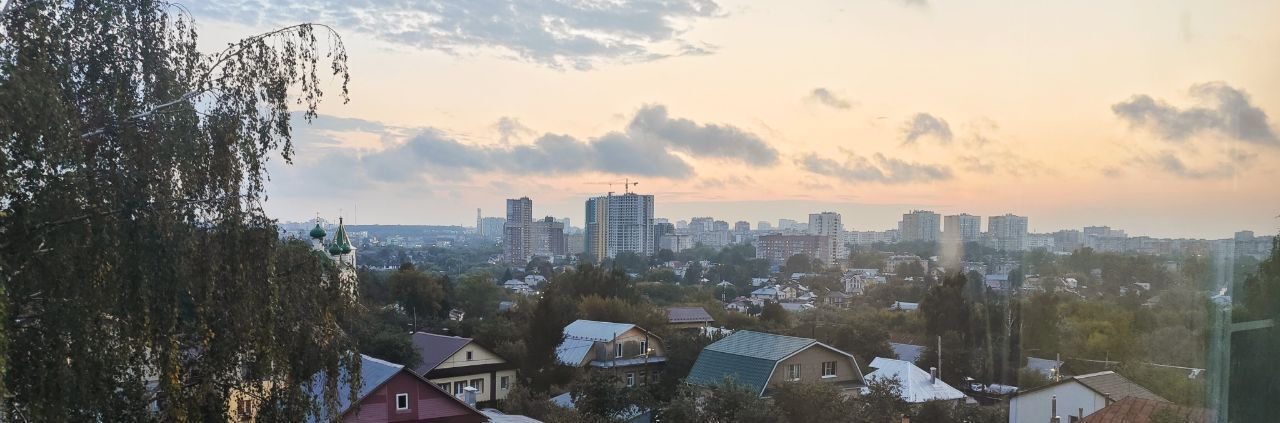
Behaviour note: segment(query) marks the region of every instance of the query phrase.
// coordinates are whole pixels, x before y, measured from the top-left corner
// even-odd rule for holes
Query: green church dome
[[[343,254],[343,248],[336,243],[329,245],[328,252],[332,255],[338,255]]]
[[[317,223],[314,228],[310,230],[310,237],[317,239],[322,239],[327,235],[324,229]]]

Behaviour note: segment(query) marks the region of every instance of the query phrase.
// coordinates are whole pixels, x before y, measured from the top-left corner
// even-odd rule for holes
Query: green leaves
[[[337,405],[337,370],[345,364],[358,371],[358,358],[343,326],[353,310],[353,275],[299,242],[281,242],[272,221],[261,211],[267,157],[278,152],[287,160],[292,153],[288,120],[295,98],[312,115],[322,96],[320,72],[334,72],[345,96],[346,67],[341,39],[323,27],[301,24],[245,39],[210,57],[199,52],[192,18],[168,3],[149,0],[24,1],[22,10],[0,16],[7,38],[0,40],[0,277],[7,303],[3,332],[10,342],[5,354],[3,420],[69,421],[176,420],[224,420],[232,392],[251,393],[278,416],[303,417],[319,404]],[[322,370],[332,376],[328,392],[303,392],[300,385]]]

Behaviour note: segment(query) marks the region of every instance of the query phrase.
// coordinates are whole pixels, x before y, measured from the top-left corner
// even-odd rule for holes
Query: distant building
[[[701,244],[718,250],[733,243],[734,238],[728,230],[714,230],[712,231],[700,232],[692,234],[694,244]]]
[[[869,245],[879,243],[893,243],[898,242],[898,230],[890,230],[886,231],[849,231],[846,235],[847,242],[857,245]]]
[[[940,240],[941,230],[941,219],[940,215],[931,211],[919,210],[914,210],[902,216],[902,220],[899,224],[899,235],[902,241],[926,241],[933,242]]]
[[[583,254],[585,251],[585,235],[581,233],[574,234],[565,236],[566,254],[569,255]]]
[[[693,239],[693,235],[687,234],[682,234],[670,233],[661,236],[658,240],[659,246],[658,245],[659,250],[664,249],[670,250],[673,252],[679,252],[691,248],[695,245]]]
[[[714,230],[715,222],[714,218],[710,217],[695,217],[690,220],[688,228],[691,233],[708,232]]]
[[[670,307],[666,309],[668,317],[668,327],[674,329],[700,329],[712,325],[715,321],[706,310],[701,307]]]
[[[1012,251],[1020,251],[1024,250],[1028,231],[1028,218],[1024,216],[1018,216],[1011,214],[1006,214],[1001,216],[990,216],[988,219],[988,234],[992,242],[991,246],[997,250]]]
[[[1083,242],[1084,236],[1082,232],[1078,230],[1060,230],[1052,234],[1054,243],[1054,251],[1063,252],[1072,252],[1083,247]]]
[[[713,221],[712,230],[720,232],[721,231],[726,232],[730,230],[730,226],[728,222],[720,220]]]
[[[750,223],[746,221],[737,221],[734,225],[733,231],[736,233],[741,234],[745,233],[750,232]]]
[[[770,222],[766,221],[759,221],[757,224],[757,230],[760,231],[769,231],[774,229],[772,224]]]
[[[527,196],[517,199],[508,199],[506,207],[507,217],[504,226],[503,244],[504,250],[504,259],[509,263],[517,265],[525,265],[532,256],[532,202]]]
[[[566,255],[567,251],[564,230],[566,226],[562,223],[557,221],[552,217],[548,216],[540,220],[533,222],[531,231],[532,237],[532,248],[531,255],[545,257],[560,257]]]
[[[840,213],[832,212],[809,214],[808,230],[812,234],[826,237],[828,255],[820,258],[826,266],[840,266],[848,257],[843,240],[844,231]]]
[[[503,234],[503,228],[505,224],[505,218],[499,217],[485,217],[480,219],[480,225],[478,231],[478,235],[483,238],[493,240],[498,240],[502,238]]]
[[[963,214],[945,216],[944,221],[943,239],[949,242],[971,242],[980,240],[981,230],[981,217],[962,213]]]
[[[656,245],[653,233],[654,217],[654,196],[629,193],[621,195],[610,195],[591,198],[586,203],[586,248],[588,256],[599,262],[623,252],[630,252],[638,254],[643,257],[652,256]]]
[[[655,252],[659,251],[663,248],[661,245],[661,237],[668,234],[673,234],[676,232],[675,225],[667,222],[655,222],[653,234],[655,242]]]
[[[767,259],[774,264],[784,264],[792,255],[803,254],[813,259],[818,259],[825,263],[832,262],[831,244],[826,236],[816,235],[792,235],[775,234],[761,236],[756,247],[757,257]]]

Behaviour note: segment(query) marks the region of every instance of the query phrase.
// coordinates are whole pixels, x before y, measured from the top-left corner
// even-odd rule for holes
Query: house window
[[[836,361],[828,361],[822,363],[822,377],[826,378],[829,377],[836,377]]]
[[[623,344],[619,343],[615,343],[615,358],[622,358],[623,356]]]
[[[454,396],[463,394],[463,390],[467,385],[465,381],[460,381],[453,383],[453,392]]]
[[[441,383],[437,386],[447,393],[448,392],[450,391],[451,384],[449,383]]]
[[[631,387],[635,386],[635,373],[631,372],[627,372],[629,373],[626,373],[626,386]]]
[[[468,361],[472,361],[473,359],[473,352],[471,351],[466,351],[466,360]]]
[[[509,377],[507,376],[502,376],[500,379],[500,388],[503,389],[508,389],[509,387]]]
[[[400,393],[395,395],[396,407],[396,411],[403,411],[409,409],[409,397],[407,393]]]
[[[788,378],[791,380],[799,380],[801,376],[801,364],[792,364],[788,366]]]
[[[641,354],[647,355],[649,354],[648,341],[644,340],[640,342],[640,350]]]
[[[484,392],[484,379],[474,379],[470,380],[470,387],[477,389],[477,394]]]

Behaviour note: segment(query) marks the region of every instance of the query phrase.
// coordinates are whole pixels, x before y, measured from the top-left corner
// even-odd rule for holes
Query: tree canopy
[[[321,404],[336,406],[339,368],[359,368],[354,346],[344,330],[353,307],[353,284],[330,260],[300,242],[280,242],[275,225],[261,210],[269,157],[277,153],[287,163],[295,153],[290,130],[295,111],[308,120],[316,116],[326,79],[337,81],[341,98],[346,99],[346,54],[338,35],[323,25],[301,24],[242,39],[211,55],[197,50],[195,23],[180,5],[150,0],[8,1],[0,13],[0,267],[5,306],[3,329],[7,342],[1,420],[67,421],[224,420],[232,391],[254,391],[273,415],[302,416],[315,411],[316,400],[298,386],[320,370],[331,376]]]

